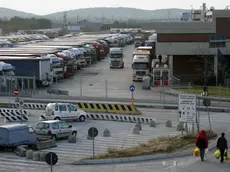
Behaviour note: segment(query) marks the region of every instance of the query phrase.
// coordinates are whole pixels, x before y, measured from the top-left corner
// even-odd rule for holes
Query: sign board
[[[18,89],[16,87],[14,90],[14,94],[16,97],[19,93]]]
[[[134,85],[130,85],[129,90],[132,92],[136,91],[135,90],[135,86]]]
[[[58,157],[55,153],[51,152],[50,152],[45,156],[45,160],[48,165],[55,165],[58,161]]]
[[[88,131],[88,135],[93,138],[97,137],[98,133],[98,132],[97,128],[91,127]]]
[[[178,106],[179,114],[179,122],[194,123],[196,122],[196,95],[190,94],[179,94],[179,102]]]

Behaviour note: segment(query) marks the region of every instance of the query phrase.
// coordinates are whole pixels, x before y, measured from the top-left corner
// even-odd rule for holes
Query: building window
[[[226,47],[226,43],[224,42],[210,42],[209,44],[209,48],[221,48]]]
[[[218,35],[214,34],[210,35],[209,36],[209,40],[216,40],[221,41],[221,40],[225,41],[225,36]]]

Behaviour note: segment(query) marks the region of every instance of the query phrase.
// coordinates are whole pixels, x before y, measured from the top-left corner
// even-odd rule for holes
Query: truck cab
[[[143,37],[141,36],[135,36],[134,39],[134,46],[137,47],[142,46],[143,41]]]
[[[123,54],[123,50],[124,49],[120,48],[116,47],[118,48],[110,48],[110,68],[124,68]]]
[[[142,80],[145,76],[150,74],[150,62],[149,64],[150,53],[145,51],[138,51],[133,54],[133,61],[132,65],[133,71],[133,81],[142,81]]]
[[[14,77],[13,79],[12,76],[15,76],[15,67],[8,63],[6,63],[2,61],[0,61],[0,80],[1,84],[7,86],[7,83],[11,81],[14,81]]]
[[[65,69],[64,65],[64,61],[63,59],[58,57],[54,54],[47,54],[47,57],[50,57],[51,65],[51,69],[53,73],[53,77],[55,81],[60,79],[64,78],[64,74],[66,70]]]

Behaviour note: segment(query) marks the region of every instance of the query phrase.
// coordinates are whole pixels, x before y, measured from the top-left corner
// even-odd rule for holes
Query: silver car
[[[47,121],[42,121],[36,124],[35,131],[37,135],[38,140],[39,139],[50,139],[55,140],[64,138],[68,138],[72,133],[72,132],[76,132],[76,130],[73,130],[72,125],[69,124],[63,121],[57,120],[51,120]]]

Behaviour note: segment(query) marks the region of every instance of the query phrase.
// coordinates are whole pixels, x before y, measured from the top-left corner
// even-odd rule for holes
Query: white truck
[[[145,76],[150,74],[150,66],[151,64],[149,63],[150,53],[147,51],[143,51],[139,50],[139,51],[133,53],[133,61],[132,65],[133,71],[133,81],[142,81],[142,80]]]
[[[123,50],[124,49],[120,48],[116,47],[118,48],[110,48],[110,68],[124,68],[123,54]]]
[[[11,76],[15,76],[15,67],[8,63],[2,62],[4,61],[0,61],[0,85],[8,86],[7,85],[7,83],[11,81],[14,81],[14,77]]]

